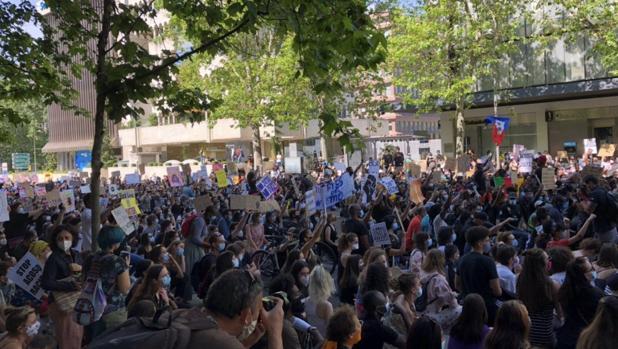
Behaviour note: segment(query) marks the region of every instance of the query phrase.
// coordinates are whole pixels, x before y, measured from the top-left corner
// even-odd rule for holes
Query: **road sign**
[[[28,170],[30,165],[30,154],[28,153],[12,153],[12,166],[14,170]]]

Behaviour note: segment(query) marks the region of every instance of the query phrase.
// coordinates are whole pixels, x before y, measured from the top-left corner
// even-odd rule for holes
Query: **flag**
[[[510,118],[506,117],[489,116],[485,119],[485,123],[489,125],[493,125],[492,136],[493,141],[497,145],[501,145],[504,137],[505,132],[508,130],[510,122]]]

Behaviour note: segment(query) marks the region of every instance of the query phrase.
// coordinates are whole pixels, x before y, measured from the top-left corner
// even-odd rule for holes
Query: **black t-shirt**
[[[344,233],[356,233],[359,238],[362,236],[369,236],[369,229],[364,221],[360,221],[353,219],[347,219],[344,224]],[[359,251],[361,255],[366,252],[361,243]]]
[[[472,293],[476,293],[480,295],[484,298],[486,303],[495,304],[496,299],[491,290],[489,283],[489,281],[498,278],[496,266],[492,259],[477,252],[472,251],[462,258],[457,271],[461,279],[463,296]]]
[[[395,166],[400,167],[402,167],[404,162],[404,157],[403,153],[399,152],[397,152],[394,157],[394,160]]]
[[[611,213],[609,211],[609,203],[607,197],[607,193],[602,187],[598,187],[590,193],[590,200],[596,205],[594,213],[597,216],[594,221],[594,229],[596,233],[602,233],[606,232],[612,228],[612,225],[609,219]]]
[[[395,345],[398,338],[398,333],[390,327],[384,325],[380,320],[373,318],[367,318],[363,321],[361,340],[358,344],[354,346],[354,349],[379,349],[383,348],[384,343]]]
[[[23,237],[27,230],[27,226],[30,222],[29,215],[25,213],[10,212],[10,220],[7,222],[5,222],[5,227],[7,239],[11,239],[19,237]]]

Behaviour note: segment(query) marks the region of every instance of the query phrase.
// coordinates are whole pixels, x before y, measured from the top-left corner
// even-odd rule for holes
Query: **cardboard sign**
[[[121,206],[111,211],[112,214],[115,220],[118,225],[125,233],[127,235],[131,234],[135,229],[135,227],[133,223],[130,219],[128,214],[125,208]]]
[[[10,217],[9,214],[7,196],[6,191],[2,190],[0,192],[0,222],[4,222],[9,221]]]
[[[386,188],[389,194],[396,194],[400,191],[395,181],[389,176],[380,179],[380,183]]]
[[[209,195],[203,195],[195,198],[195,202],[194,203],[195,209],[199,212],[206,210],[208,207],[213,205],[213,203]]]
[[[111,184],[108,189],[108,192],[110,196],[114,196],[118,195],[119,191],[118,185],[114,184]]]
[[[55,207],[61,204],[62,200],[59,192],[58,189],[54,189],[51,191],[46,193],[45,197],[47,202],[48,207]]]
[[[602,144],[598,154],[599,157],[613,157],[615,152],[615,149],[616,145],[614,144]]]
[[[265,213],[275,211],[281,211],[281,208],[279,204],[276,200],[272,199],[271,200],[261,201],[259,205],[259,212],[261,213]]]
[[[421,160],[420,159],[419,164],[421,171],[421,173],[425,173],[427,170],[427,160]]]
[[[141,214],[141,211],[135,197],[133,197],[129,198],[121,199],[121,206],[126,210],[128,215],[131,216],[135,216]]]
[[[86,194],[91,193],[91,189],[89,183],[88,185],[84,185],[80,187],[80,190],[81,194]]]
[[[264,176],[261,180],[257,182],[257,188],[260,192],[266,201],[273,197],[276,193],[278,189],[278,184],[269,177],[271,176]]]
[[[369,175],[373,175],[374,177],[378,178],[379,174],[379,171],[380,167],[378,161],[375,160],[371,160],[368,165],[368,173]]]
[[[589,139],[583,139],[585,153],[596,154],[597,154],[597,149],[596,138],[591,138]]]
[[[167,170],[168,179],[171,187],[180,187],[184,185],[184,182],[182,176],[178,167],[174,166],[172,167],[167,167],[166,172]]]
[[[133,185],[140,184],[141,182],[141,176],[138,174],[135,173],[131,174],[126,174],[125,177],[125,183],[128,185]]]
[[[221,169],[222,170],[216,170],[215,173],[217,181],[217,185],[221,188],[226,187],[229,185],[225,171]]]
[[[541,179],[543,187],[546,190],[552,190],[556,188],[556,185],[554,175],[554,168],[542,168],[542,177]]]
[[[43,274],[43,267],[39,262],[36,257],[29,252],[27,252],[17,263],[15,266],[9,269],[7,275],[8,279],[14,282],[18,286],[29,293],[38,300],[40,300],[44,293],[43,289],[41,287],[41,278]]]
[[[259,210],[260,206],[260,197],[256,195],[236,195],[232,194],[234,195],[230,195],[230,209],[235,210],[248,210],[255,211]]]
[[[420,179],[415,179],[411,181],[410,186],[410,200],[414,203],[418,205],[423,203],[425,199],[422,193],[422,192],[421,188],[422,184]]]
[[[390,236],[389,236],[387,227],[385,222],[381,222],[379,223],[375,223],[370,225],[370,231],[372,238],[373,242],[373,246],[382,246],[391,244]]]
[[[519,162],[519,169],[518,167],[519,173],[528,173],[532,172],[532,159],[533,158],[525,156],[527,157],[522,157]]]
[[[306,192],[305,193],[305,208],[307,213],[309,214],[313,214],[316,210],[315,192],[314,190],[310,190]]]
[[[63,205],[65,208],[66,212],[71,212],[75,211],[76,208],[75,203],[75,199],[73,190],[65,190],[60,193],[60,197]]]
[[[89,178],[89,176],[88,172],[83,172],[83,171],[79,173],[79,177],[82,178]]]
[[[186,176],[190,176],[192,172],[190,164],[183,164],[182,167],[182,171]]]
[[[274,169],[275,163],[274,161],[263,161],[262,164],[262,170],[265,171],[269,171]]]
[[[561,150],[562,151],[557,151],[557,158],[560,159],[567,159],[568,157],[567,151]]]
[[[120,178],[121,172],[119,171],[112,171],[111,173],[111,177],[114,178]]]

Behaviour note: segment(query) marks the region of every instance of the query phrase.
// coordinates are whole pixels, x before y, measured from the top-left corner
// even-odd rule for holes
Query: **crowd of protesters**
[[[184,185],[173,187],[167,177],[142,178],[141,184],[129,185],[115,176],[102,186],[101,228],[92,233],[92,195],[80,193],[85,179],[32,184],[50,192],[56,189],[75,191],[74,211],[63,205],[51,205],[37,195],[24,195],[23,184],[4,180],[3,189],[9,199],[9,220],[0,224],[0,349],[104,347],[112,337],[129,349],[127,331],[143,331],[156,340],[157,331],[134,319],[163,319],[191,328],[183,348],[307,348],[342,349],[411,348],[434,349],[615,348],[618,329],[618,198],[618,182],[611,159],[593,157],[554,159],[548,154],[534,153],[531,169],[521,169],[520,158],[508,153],[497,163],[489,156],[467,155],[466,168],[455,170],[443,155],[428,156],[419,174],[398,149],[346,170],[318,160],[302,174],[286,174],[280,166],[270,171],[231,170],[228,166],[228,185],[219,187],[214,172],[207,178],[184,177]],[[328,208],[312,206],[305,194],[343,176],[353,178],[353,194]],[[44,296],[32,295],[10,279],[11,269],[28,255],[33,255],[43,268],[40,284]],[[73,299],[94,281],[104,293],[103,312],[84,325]],[[110,193],[111,185],[120,190],[132,189],[141,214],[131,214],[134,230],[127,232],[110,212],[121,205],[118,195]],[[251,196],[275,200],[279,207],[268,211],[231,208],[231,195]],[[262,275],[264,266],[256,257],[260,251],[271,252],[280,267],[274,275]],[[385,222],[391,242],[381,245],[374,242],[373,226]],[[263,176],[271,176],[279,189],[269,198],[257,186]],[[324,251],[315,246],[330,246],[336,257],[333,269],[325,263]],[[398,185],[393,192],[382,182],[388,176]],[[547,170],[554,174],[551,188],[545,188]],[[170,324],[156,329],[170,331]]]

